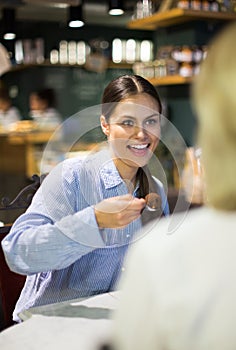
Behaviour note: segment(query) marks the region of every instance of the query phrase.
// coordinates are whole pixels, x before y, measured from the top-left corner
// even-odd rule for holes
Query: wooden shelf
[[[56,63],[58,64],[52,64],[47,60],[42,63],[38,64],[39,63],[21,64],[17,64],[11,67],[10,72],[25,70],[25,69],[39,67],[53,67],[80,68],[84,69],[86,67],[83,65],[73,64],[62,64]],[[112,61],[108,63],[108,69],[132,69],[132,64],[124,62],[120,63],[113,63]]]
[[[196,20],[236,20],[236,13],[226,12],[212,12],[208,11],[186,10],[178,8],[174,8],[164,12],[156,12],[151,16],[144,18],[130,21],[127,25],[129,29],[154,30],[159,27],[166,27],[191,21]]]
[[[120,63],[115,63],[111,61],[108,65],[108,69],[132,69],[133,63],[122,62]]]
[[[147,79],[155,86],[174,85],[179,85],[188,84],[192,82],[193,81],[193,77],[183,77],[178,75],[174,75],[172,76],[168,76],[156,78],[151,78]]]

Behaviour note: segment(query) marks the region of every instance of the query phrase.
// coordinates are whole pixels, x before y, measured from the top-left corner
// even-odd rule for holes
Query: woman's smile
[[[134,155],[138,157],[142,157],[147,155],[147,151],[150,145],[150,143],[146,143],[144,144],[131,144],[127,146],[128,149],[132,152],[133,152]]]

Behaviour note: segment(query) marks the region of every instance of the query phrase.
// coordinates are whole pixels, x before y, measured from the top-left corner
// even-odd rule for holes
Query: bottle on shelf
[[[126,51],[125,49],[126,62],[130,63],[134,63],[136,59],[136,41],[133,39],[128,39],[126,42]]]
[[[200,46],[194,45],[192,47],[192,60],[194,63],[198,63],[202,60],[203,56],[202,48]]]
[[[59,53],[57,49],[53,49],[52,51],[51,49],[50,56],[50,63],[53,64],[58,64],[59,62]]]
[[[61,40],[59,44],[59,63],[62,64],[67,64],[68,62],[68,42],[64,40]]]
[[[201,0],[191,0],[190,3],[190,7],[193,11],[194,10],[200,11],[202,7]]]
[[[77,44],[77,56],[76,54],[77,59],[77,63],[78,65],[82,65],[85,64],[87,55],[90,53],[90,47],[83,41],[78,41]]]
[[[166,61],[163,59],[159,59],[161,60],[155,60],[154,63],[154,76],[157,78],[159,78],[167,75],[167,70]]]
[[[34,41],[34,43],[35,59],[36,63],[40,64],[44,62],[45,58],[44,51],[44,40],[41,38],[36,38]]]
[[[179,75],[183,77],[191,77],[193,74],[193,66],[191,62],[183,62],[180,64],[179,71]]]
[[[153,5],[152,0],[138,0],[136,4],[133,18],[135,19],[139,19],[147,17],[153,14]]]
[[[220,9],[219,4],[217,0],[208,0],[210,5],[210,11],[213,12],[219,12]]]
[[[152,41],[148,40],[143,40],[141,41],[140,50],[140,60],[143,62],[148,62],[153,60],[153,45]]]
[[[210,4],[208,0],[202,0],[202,5],[201,6],[203,11],[210,11]]]
[[[179,67],[178,62],[171,58],[168,58],[166,61],[166,73],[168,76],[177,75],[178,73]]]
[[[71,40],[71,41],[68,42],[68,63],[71,65],[75,65],[77,62],[77,46],[76,41]]]
[[[190,7],[191,5],[189,0],[178,0],[176,6],[177,4],[177,8],[186,9],[190,9]]]
[[[181,50],[180,59],[181,62],[191,62],[192,60],[192,54],[193,56],[192,49],[187,45],[183,45]]]
[[[202,61],[203,57],[203,53],[202,48],[196,45],[195,44],[192,48],[192,54],[193,70],[193,75],[197,75],[199,73],[200,69],[200,62]]]

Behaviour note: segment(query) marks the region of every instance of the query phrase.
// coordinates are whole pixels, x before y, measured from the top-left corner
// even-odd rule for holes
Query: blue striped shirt
[[[16,306],[13,316],[14,320],[19,321],[18,313],[31,307],[102,293],[114,290],[122,268],[123,261],[128,245],[137,239],[141,226],[140,218],[132,222],[124,228],[114,229],[99,229],[95,217],[93,205],[107,198],[127,194],[127,188],[109,155],[108,151],[103,150],[82,160],[77,158],[69,159],[57,165],[45,179],[35,195],[31,204],[27,211],[16,220],[8,236],[3,240],[2,244],[6,259],[11,269],[18,273],[27,275],[26,282]],[[163,187],[160,181],[156,180],[159,192],[161,194],[164,215],[168,215],[169,211]]]

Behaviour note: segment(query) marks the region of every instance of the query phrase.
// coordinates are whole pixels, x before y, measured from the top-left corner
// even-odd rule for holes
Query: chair
[[[5,236],[9,233],[12,223],[0,227],[0,295],[2,307],[2,314],[3,320],[1,330],[13,325],[12,315],[14,308],[24,284],[26,277],[15,273],[10,270],[5,260],[4,254],[2,249],[1,242]],[[31,184],[23,188],[11,203],[8,198],[3,198],[0,207],[0,211],[4,211],[13,210],[17,209],[24,210],[29,206],[32,200],[33,196],[39,187],[41,182],[41,178],[34,174],[32,178],[33,182]]]

